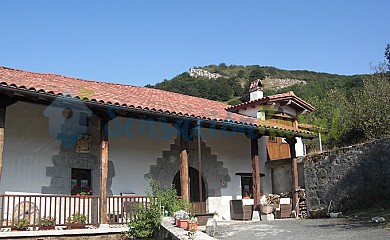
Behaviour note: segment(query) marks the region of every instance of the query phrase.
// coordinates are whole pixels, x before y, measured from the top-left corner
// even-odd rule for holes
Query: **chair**
[[[253,209],[253,205],[244,205],[242,200],[231,200],[230,203],[230,207],[231,219],[234,220],[251,220],[252,216]]]
[[[291,216],[292,210],[291,198],[280,198],[280,201],[278,209],[277,207],[275,213],[275,217],[278,219],[282,219],[287,218]]]

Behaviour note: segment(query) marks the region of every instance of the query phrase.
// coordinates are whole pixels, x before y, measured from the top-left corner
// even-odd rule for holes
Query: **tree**
[[[249,80],[252,81],[259,79],[263,79],[265,78],[265,74],[263,70],[259,67],[260,68],[257,68],[251,71],[249,75]]]
[[[388,67],[390,70],[390,43],[388,43],[386,48],[385,51],[385,58],[387,59],[388,63]]]

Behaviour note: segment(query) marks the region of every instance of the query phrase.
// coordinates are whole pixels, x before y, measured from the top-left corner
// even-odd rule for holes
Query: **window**
[[[287,143],[286,138],[282,138],[282,143]]]
[[[79,193],[77,191],[77,190],[86,186],[91,187],[91,170],[87,169],[80,169],[72,168],[71,177],[71,183],[72,195]]]
[[[79,125],[82,126],[88,127],[89,125],[89,120],[88,122],[89,118],[89,113],[85,112],[80,112],[79,119]]]
[[[253,182],[252,173],[238,173],[234,174],[241,177],[241,187],[242,195],[243,199],[245,197],[253,198]],[[260,177],[264,177],[265,175],[266,174],[260,173]]]
[[[276,142],[276,137],[274,136],[269,136],[269,142]]]
[[[246,197],[253,198],[253,181],[252,176],[241,176],[241,181],[242,193],[242,197]]]

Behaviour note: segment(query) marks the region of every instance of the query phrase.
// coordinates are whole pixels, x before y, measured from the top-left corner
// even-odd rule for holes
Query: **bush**
[[[161,189],[158,182],[156,180],[150,179],[149,180],[149,187],[148,194],[154,197],[158,200],[161,205],[165,212],[166,211],[169,216],[173,216],[173,215],[176,211],[183,210],[189,210],[189,204],[188,204],[177,196],[177,192],[174,186],[165,189]]]
[[[167,211],[168,215],[172,216],[174,212],[182,209],[189,210],[189,205],[182,200],[177,197],[177,193],[175,188],[171,187],[166,189],[160,189],[159,184],[156,180],[149,179],[149,186],[147,192],[146,190],[148,196],[151,200],[147,207],[141,203],[137,205],[137,214],[136,219],[128,223],[129,231],[125,233],[131,238],[147,239],[155,236],[158,231],[160,227],[161,221],[161,217],[163,214],[162,208]]]
[[[152,202],[146,207],[142,204],[137,204],[137,216],[135,220],[129,222],[127,225],[130,229],[125,233],[131,238],[142,239],[146,239],[153,238],[159,229],[161,222],[161,212],[160,205],[156,202]]]

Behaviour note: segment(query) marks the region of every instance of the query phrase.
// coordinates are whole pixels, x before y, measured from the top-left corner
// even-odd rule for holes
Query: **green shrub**
[[[143,204],[137,204],[137,215],[136,219],[126,224],[130,228],[126,233],[130,238],[143,239],[148,239],[153,238],[158,231],[160,227],[161,221],[161,212],[160,205],[156,202],[152,201],[146,208]]]
[[[181,210],[189,210],[189,204],[184,201],[177,196],[177,192],[174,186],[165,189],[161,189],[158,182],[156,180],[150,179],[149,180],[149,184],[148,195],[155,197],[160,204],[163,209],[167,212],[169,216],[173,216],[174,212]]]
[[[189,205],[184,201],[177,196],[176,188],[172,187],[165,189],[160,189],[159,184],[156,180],[149,179],[149,186],[146,192],[150,200],[147,207],[143,204],[137,204],[137,214],[136,218],[128,223],[129,230],[126,233],[128,237],[133,238],[144,239],[153,238],[158,231],[160,227],[161,221],[161,217],[164,213],[163,214],[163,209],[168,212],[168,215],[172,216],[174,212],[181,209],[185,210],[189,209]]]

